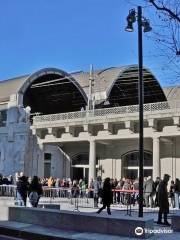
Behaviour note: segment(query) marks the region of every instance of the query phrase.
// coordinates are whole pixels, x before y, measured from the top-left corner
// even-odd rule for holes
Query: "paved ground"
[[[60,209],[63,210],[75,211],[86,212],[90,212],[96,214],[97,209],[93,208],[93,202],[91,198],[88,202],[83,200],[79,200],[79,206],[75,205],[73,201],[69,200],[62,199],[58,199],[42,198],[40,201],[41,204],[52,203],[56,204],[60,204]],[[180,232],[173,232],[171,228],[172,227],[166,227],[161,225],[157,225],[155,222],[154,227],[154,229],[157,231],[151,239],[174,240],[180,239]],[[133,216],[137,216],[137,206],[133,207],[132,208],[131,216],[128,216],[127,211],[126,207],[117,205],[113,205],[112,208],[112,215],[118,217],[131,218],[132,215]],[[4,198],[0,197],[0,224],[2,220],[7,220],[7,216],[8,206],[10,206],[14,205],[14,201],[13,198]],[[109,236],[101,234],[85,234],[81,233],[79,237],[84,239],[101,240],[117,240],[121,239],[127,240],[130,239],[125,237]],[[144,216],[147,215],[151,217],[156,221],[157,221],[157,219],[158,209],[153,208],[153,209],[148,208],[148,209],[144,208]],[[171,209],[168,221],[171,222],[171,217],[172,213],[175,213],[180,210],[177,210]],[[43,228],[40,230],[43,232],[52,232],[52,230]],[[107,215],[107,212],[105,210],[100,214],[104,215]],[[4,238],[0,236],[0,240],[3,239],[15,239],[13,238]],[[36,227],[31,225],[30,228],[35,228]],[[57,231],[56,234],[58,234]],[[157,232],[162,232],[160,233]]]

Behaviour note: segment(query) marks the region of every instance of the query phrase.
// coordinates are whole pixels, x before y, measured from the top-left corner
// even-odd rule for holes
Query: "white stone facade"
[[[6,111],[7,115],[6,121],[0,128],[0,172],[4,175],[13,174],[18,171],[22,171],[29,176],[38,175],[39,177],[50,176],[62,178],[69,177],[82,177],[88,180],[99,175],[103,178],[108,177],[119,179],[123,177],[130,177],[134,178],[138,176],[138,167],[137,160],[139,144],[138,143],[139,136],[138,125],[139,116],[138,109],[138,105],[132,105],[90,110],[85,110],[63,113],[41,115],[33,117],[33,125],[30,121],[30,107],[23,106],[23,95],[28,87],[24,82],[23,87],[23,91],[11,94],[8,101],[1,103],[0,110]],[[144,151],[146,155],[144,166],[145,175],[152,175],[154,179],[158,176],[162,177],[164,173],[168,173],[173,179],[180,178],[180,169],[180,132],[179,123],[180,113],[180,99],[170,100],[163,102],[159,102],[144,104]],[[101,95],[96,93],[98,97]],[[129,165],[126,164],[129,160]]]

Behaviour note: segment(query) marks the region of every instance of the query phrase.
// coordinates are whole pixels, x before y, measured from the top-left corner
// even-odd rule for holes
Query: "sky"
[[[129,33],[125,31],[127,13],[132,7],[123,0],[31,0],[27,1],[23,0],[0,0],[0,7],[0,80],[2,80],[33,73],[45,67],[56,67],[67,72],[84,71],[89,71],[89,65],[93,63],[94,69],[108,68],[113,66],[115,67],[134,64],[138,64],[138,56],[137,25],[133,33]],[[144,65],[152,71],[160,82],[162,86],[167,84],[163,77],[161,69],[161,63],[155,58],[150,57],[150,51],[154,51],[154,43],[145,36],[143,36]]]

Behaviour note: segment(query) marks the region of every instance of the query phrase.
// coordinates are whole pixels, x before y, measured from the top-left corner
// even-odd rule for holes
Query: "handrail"
[[[33,119],[33,125],[46,122],[57,122],[55,121],[67,122],[72,120],[77,121],[84,120],[88,121],[89,119],[98,118],[111,117],[119,115],[121,116],[125,116],[131,114],[138,114],[139,112],[139,105],[128,105],[130,106],[125,106],[109,108],[98,109],[81,111],[64,113],[53,114],[45,115],[34,116]],[[152,113],[166,111],[167,113],[170,112],[177,112],[178,109],[180,113],[180,101],[166,101],[164,102],[160,102],[144,104],[144,114],[150,114]]]

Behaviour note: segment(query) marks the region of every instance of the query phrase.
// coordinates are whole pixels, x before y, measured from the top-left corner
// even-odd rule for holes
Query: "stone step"
[[[43,227],[38,225],[22,223],[21,222],[9,221],[0,222],[0,234],[7,236],[16,237],[16,238],[32,240],[36,239],[37,240],[77,240],[81,239],[88,240],[92,240],[96,239],[103,240],[110,240],[108,239],[115,240],[120,240],[119,236],[117,236],[102,234],[95,233],[83,232],[83,233],[75,231],[70,231],[60,230],[55,228],[51,228]],[[120,238],[123,239],[128,239],[126,238]]]

